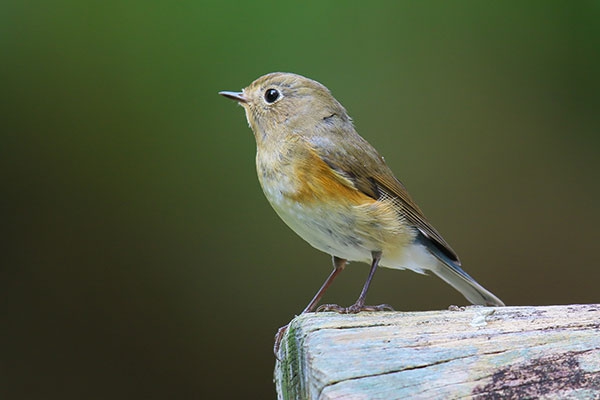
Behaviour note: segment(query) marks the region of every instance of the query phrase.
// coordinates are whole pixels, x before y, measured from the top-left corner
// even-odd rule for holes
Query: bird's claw
[[[281,360],[279,356],[279,352],[282,339],[289,326],[289,324],[287,324],[279,328],[275,336],[275,340],[273,350],[275,356],[278,361],[282,361]]]
[[[342,314],[354,314],[358,313],[362,311],[372,312],[387,311],[394,311],[393,307],[388,304],[384,304],[372,306],[361,304],[356,303],[348,307],[344,307],[334,304],[324,304],[317,308],[317,312],[322,312],[331,311],[336,312]]]

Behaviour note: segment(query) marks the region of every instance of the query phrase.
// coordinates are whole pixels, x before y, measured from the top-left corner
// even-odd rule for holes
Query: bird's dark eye
[[[274,89],[270,88],[272,89],[267,89],[264,95],[265,101],[268,103],[272,103],[276,101],[279,98],[280,94],[278,90]]]

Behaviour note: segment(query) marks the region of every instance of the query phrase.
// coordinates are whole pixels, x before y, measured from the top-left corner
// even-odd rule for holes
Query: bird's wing
[[[326,146],[314,146],[313,148],[325,163],[337,173],[352,183],[355,188],[368,196],[377,200],[384,198],[391,198],[397,203],[398,213],[416,228],[434,246],[431,250],[434,254],[438,251],[456,266],[461,266],[460,261],[456,253],[444,239],[426,219],[420,209],[411,197],[404,186],[393,174],[391,170],[385,163],[383,159],[372,146],[361,137],[357,135],[359,139],[350,141],[345,141],[343,145],[334,147]]]
[[[457,266],[461,265],[460,261],[456,253],[434,227],[427,221],[422,212],[410,196],[402,183],[397,180],[393,175],[386,174],[384,175],[378,175],[374,177],[383,192],[399,201],[402,215],[416,227],[420,232],[423,235],[432,242],[439,251]]]

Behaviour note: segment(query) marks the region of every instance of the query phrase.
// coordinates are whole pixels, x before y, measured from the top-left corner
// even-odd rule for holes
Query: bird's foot
[[[384,304],[372,306],[356,303],[348,307],[342,307],[338,305],[334,304],[325,304],[318,307],[317,312],[331,311],[336,312],[342,314],[354,314],[358,313],[362,311],[372,312],[387,311],[394,311],[393,307],[388,304]]]
[[[279,352],[282,339],[289,326],[289,324],[287,324],[279,328],[275,336],[275,340],[273,350],[275,356],[278,361],[282,361],[281,360],[279,356]]]

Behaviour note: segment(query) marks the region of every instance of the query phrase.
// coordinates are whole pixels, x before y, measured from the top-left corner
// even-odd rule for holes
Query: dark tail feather
[[[448,255],[438,247],[436,243],[428,238],[420,232],[416,240],[423,245],[440,261],[439,266],[431,271],[461,293],[469,301],[473,304],[491,306],[504,306],[505,304],[497,297],[479,284],[460,267],[460,263],[448,257]]]

